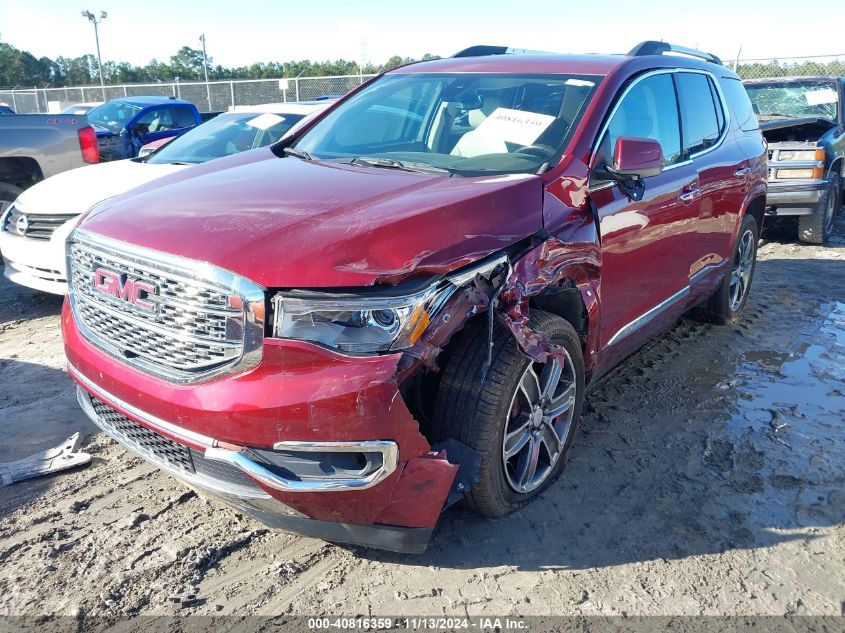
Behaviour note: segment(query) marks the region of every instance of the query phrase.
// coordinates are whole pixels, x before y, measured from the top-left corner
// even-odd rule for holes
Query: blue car
[[[15,114],[15,111],[10,107],[4,104],[0,104],[0,115],[11,115]]]
[[[109,161],[136,157],[141,146],[160,139],[180,135],[203,121],[197,107],[192,103],[170,97],[152,96],[119,98],[109,101],[89,111],[87,115],[89,121],[96,131],[101,161]]]

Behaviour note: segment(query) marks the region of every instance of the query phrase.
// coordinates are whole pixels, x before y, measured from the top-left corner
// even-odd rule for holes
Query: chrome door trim
[[[643,327],[666,309],[678,301],[688,296],[690,292],[690,287],[686,286],[680,290],[621,328],[614,334],[605,346],[606,348],[611,346]]]

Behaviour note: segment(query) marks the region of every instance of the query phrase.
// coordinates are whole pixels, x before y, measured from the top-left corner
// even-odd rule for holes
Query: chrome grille
[[[55,230],[76,216],[75,214],[55,214],[51,215],[43,214],[27,214],[13,206],[5,218],[3,230],[12,234],[32,239],[49,240]],[[26,218],[26,228],[22,233],[19,229],[19,220]]]
[[[263,335],[263,290],[242,278],[207,265],[145,249],[136,248],[76,230],[68,243],[71,302],[80,329],[87,338],[113,355],[150,373],[178,382],[191,382],[227,371],[245,369],[257,363],[260,358]],[[141,294],[132,295],[132,283],[143,284],[147,290]]]

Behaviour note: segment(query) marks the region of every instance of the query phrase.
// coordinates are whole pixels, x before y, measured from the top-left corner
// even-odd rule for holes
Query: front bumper
[[[766,202],[767,207],[766,211],[769,215],[778,216],[787,216],[810,215],[815,213],[828,187],[828,181],[769,181]]]
[[[67,293],[65,250],[65,242],[70,232],[78,222],[80,216],[70,216],[68,221],[56,229],[49,240],[35,239],[14,235],[6,231],[0,231],[0,246],[5,262],[4,276],[15,283],[48,293],[63,295]]]
[[[304,342],[266,340],[263,361],[248,373],[187,386],[168,383],[135,370],[90,344],[78,331],[66,302],[62,320],[71,377],[80,385],[80,402],[93,421],[124,446],[191,485],[217,496],[267,524],[323,538],[401,551],[423,550],[454,482],[457,467],[447,461],[444,453],[433,453],[398,391],[394,378],[399,355],[358,358],[345,357]],[[254,456],[260,451],[297,450],[305,446],[329,452],[339,448],[380,454],[381,468],[353,481],[339,481],[337,477],[299,476],[296,472],[272,470]],[[164,450],[189,455],[173,464],[132,441],[132,433],[153,433],[153,442],[171,442]],[[105,418],[116,414],[134,425],[131,432],[117,432],[94,409],[92,401],[106,406]]]

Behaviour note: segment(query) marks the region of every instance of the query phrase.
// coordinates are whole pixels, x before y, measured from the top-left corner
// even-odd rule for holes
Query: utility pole
[[[210,87],[208,73],[208,66],[206,48],[206,39],[203,33],[199,38],[202,44],[203,58],[203,63],[204,73],[207,91],[208,111],[211,112],[211,100]]]
[[[105,101],[105,88],[103,71],[98,34],[98,26],[108,15],[106,11],[100,11],[100,19],[98,20],[94,14],[87,10],[81,12],[81,15],[87,19],[92,23],[94,27],[97,53],[99,74],[102,92],[103,101]]]
[[[735,58],[734,67],[733,69],[735,73],[738,73],[738,69],[739,59],[741,54],[742,48],[742,46],[740,46]]]

